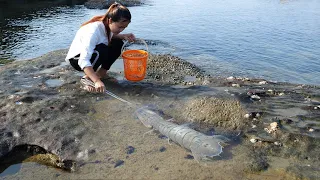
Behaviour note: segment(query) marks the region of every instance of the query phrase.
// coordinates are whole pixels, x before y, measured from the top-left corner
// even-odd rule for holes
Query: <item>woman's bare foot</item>
[[[102,79],[110,82],[117,83],[118,83],[118,80],[117,79],[106,74],[106,75],[103,76]]]
[[[96,92],[96,88],[95,90],[94,84],[87,76],[83,76],[80,81],[82,85],[82,89],[83,89],[89,92]]]

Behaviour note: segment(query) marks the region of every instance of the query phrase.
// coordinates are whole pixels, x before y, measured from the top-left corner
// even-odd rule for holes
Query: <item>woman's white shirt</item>
[[[69,62],[69,59],[73,58],[79,54],[80,54],[80,56],[78,62],[79,65],[82,70],[86,67],[91,66],[92,66],[90,60],[96,46],[97,45],[103,43],[108,46],[108,39],[106,29],[102,21],[98,21],[96,22],[90,23],[86,25],[81,27],[77,32],[73,41],[69,49],[66,59],[67,62]],[[111,35],[110,40],[112,36],[112,32]]]

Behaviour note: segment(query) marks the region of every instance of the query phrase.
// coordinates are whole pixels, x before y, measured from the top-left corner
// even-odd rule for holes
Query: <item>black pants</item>
[[[106,70],[109,70],[111,66],[121,54],[121,49],[123,45],[123,41],[119,39],[112,39],[111,43],[108,46],[104,44],[100,44],[96,46],[94,53],[93,53],[91,58],[90,61],[93,67],[94,71],[95,71],[99,68],[100,64],[102,68]],[[78,64],[78,60],[80,56],[80,54],[73,58],[69,59],[69,61],[72,67],[79,71],[83,71]]]

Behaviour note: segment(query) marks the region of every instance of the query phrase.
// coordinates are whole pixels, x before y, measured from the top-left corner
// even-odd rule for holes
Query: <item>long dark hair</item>
[[[114,22],[122,22],[131,21],[131,14],[129,10],[124,6],[118,3],[113,3],[108,9],[105,15],[103,15],[95,16],[88,21],[82,24],[81,26],[88,25],[86,24],[92,23],[98,21],[106,22],[109,18],[110,19]],[[106,26],[108,40],[111,41],[110,34],[110,30],[109,26]]]

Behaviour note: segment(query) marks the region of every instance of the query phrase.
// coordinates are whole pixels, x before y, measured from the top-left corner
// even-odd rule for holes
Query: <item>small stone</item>
[[[236,84],[232,84],[232,87],[240,87],[240,85],[235,83]]]
[[[249,118],[250,116],[250,114],[245,114],[244,116],[245,118]]]
[[[250,140],[251,143],[256,143],[258,140],[254,138],[253,138],[251,139]]]
[[[235,78],[232,76],[231,76],[226,79],[229,81],[233,81]]]
[[[194,159],[194,157],[192,155],[189,154],[183,158],[187,159]]]
[[[274,142],[275,145],[280,146],[281,146],[281,143],[276,141],[277,142]]]
[[[117,160],[114,166],[114,168],[121,166],[125,163],[124,162],[123,160]]]
[[[314,132],[314,130],[315,129],[311,128],[310,127],[309,132]]]
[[[261,98],[257,95],[252,95],[251,98],[253,100],[260,100]]]
[[[20,105],[24,103],[20,101],[16,101],[15,104]]]
[[[159,97],[153,94],[151,94],[151,97],[157,99],[159,99]]]
[[[159,137],[157,138],[163,139],[167,139],[167,136],[161,134],[157,136]]]
[[[252,125],[252,128],[256,128],[257,126],[256,125]]]
[[[265,131],[269,133],[273,132],[267,128],[264,128]]]
[[[283,93],[280,93],[277,95],[281,96],[285,95],[285,93],[281,92]]]
[[[211,83],[209,80],[204,80],[203,83],[203,85],[207,85]]]
[[[19,132],[15,131],[13,133],[13,137],[17,137],[16,138],[20,137],[20,136]]]
[[[270,128],[273,130],[277,129],[278,127],[278,123],[276,122],[274,122],[270,124]]]
[[[132,154],[135,150],[136,149],[132,146],[128,146],[126,149],[126,153],[128,154]]]
[[[163,152],[167,149],[166,148],[162,146],[163,147],[160,147],[159,151],[162,152]]]
[[[263,84],[268,84],[267,81],[261,81],[258,83],[262,85]]]

